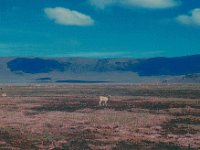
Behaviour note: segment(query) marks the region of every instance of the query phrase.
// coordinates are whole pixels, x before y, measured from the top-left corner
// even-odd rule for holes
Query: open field
[[[159,150],[185,150],[189,149],[194,150],[200,149],[200,85],[147,85],[143,84],[137,85],[106,85],[97,85],[32,85],[28,86],[6,85],[2,85],[3,90],[7,93],[7,97],[0,97],[0,149],[5,150],[25,149],[26,150],[36,149],[67,150]],[[98,106],[99,95],[111,95],[110,99],[107,107]]]

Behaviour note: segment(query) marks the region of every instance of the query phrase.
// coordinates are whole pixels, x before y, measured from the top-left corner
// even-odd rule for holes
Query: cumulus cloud
[[[102,9],[110,5],[123,5],[135,7],[139,7],[153,9],[158,9],[174,7],[178,5],[179,5],[180,1],[178,0],[89,0],[91,4],[96,6]]]
[[[184,15],[180,15],[175,19],[178,21],[183,24],[188,25],[195,25],[200,26],[200,8],[195,8],[197,9],[193,9],[193,10],[188,13],[190,14]]]
[[[57,8],[45,8],[44,11],[48,18],[52,20],[54,20],[55,23],[63,25],[71,25],[82,26],[86,26],[93,25],[94,24],[94,20],[89,16],[84,14],[77,11],[72,10],[60,7],[55,7]]]

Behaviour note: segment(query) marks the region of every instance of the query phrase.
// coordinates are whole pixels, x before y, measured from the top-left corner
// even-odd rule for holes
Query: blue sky
[[[196,54],[200,54],[200,0],[0,0],[0,56],[36,56],[59,57],[134,57],[134,58],[163,56],[170,57]]]

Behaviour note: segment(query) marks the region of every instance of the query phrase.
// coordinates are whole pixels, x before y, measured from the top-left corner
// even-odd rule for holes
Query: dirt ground
[[[2,85],[3,91],[7,93],[7,97],[0,97],[0,150],[30,150],[34,149],[49,150],[138,150],[194,150],[200,149],[200,85],[149,85],[140,84],[136,85]],[[111,95],[107,107],[99,106],[98,104],[100,95]]]

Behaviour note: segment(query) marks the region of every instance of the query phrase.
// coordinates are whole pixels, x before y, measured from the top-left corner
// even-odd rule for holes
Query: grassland
[[[147,85],[143,84],[137,85],[107,85],[100,84],[98,85],[23,85],[2,85],[3,90],[7,93],[8,97],[0,97],[0,149],[9,150],[22,149],[29,150],[33,149],[70,150],[135,150],[185,150],[189,149],[194,150],[200,149],[200,85]],[[111,95],[109,102],[107,107],[98,106],[99,95]]]

